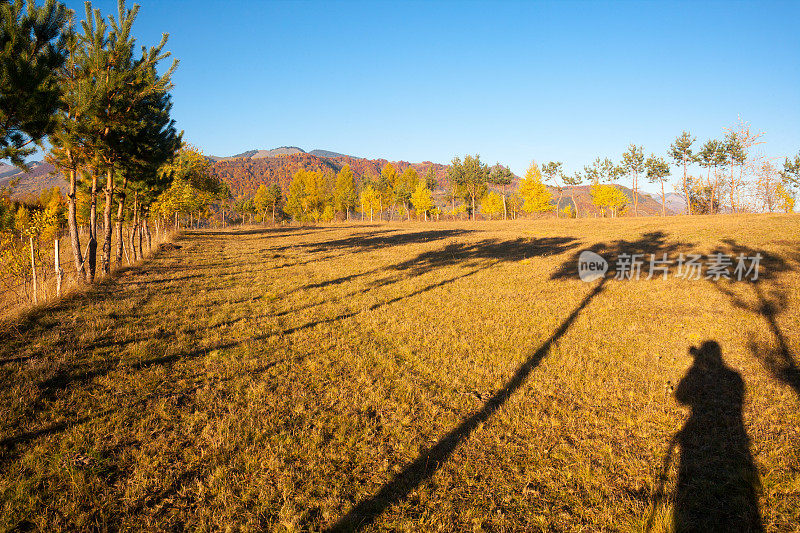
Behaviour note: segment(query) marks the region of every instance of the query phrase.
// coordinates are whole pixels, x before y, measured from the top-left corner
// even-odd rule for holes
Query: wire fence
[[[28,267],[15,274],[0,274],[0,318],[5,318],[34,305],[33,290],[33,278],[30,257],[30,248],[26,250]],[[40,241],[36,254],[36,276],[37,282],[36,299],[38,303],[52,300],[57,297],[58,273],[55,266],[55,241]],[[70,240],[67,236],[59,239],[59,265],[62,276],[61,293],[65,294],[80,284],[79,270],[76,266]],[[135,262],[130,249],[130,227],[126,227],[123,233],[123,258],[121,263],[113,264],[119,238],[116,232],[112,238],[112,270],[122,266],[131,265]],[[170,232],[152,233],[152,248],[148,248],[147,237],[143,234],[141,254],[146,258],[160,244],[169,240],[174,235]],[[81,231],[83,266],[88,268],[87,262],[88,244],[88,231]],[[98,268],[96,279],[102,278],[102,272]],[[97,250],[98,259],[102,252],[102,247]],[[140,244],[137,237],[136,243],[137,249]],[[97,243],[101,247],[103,243]]]

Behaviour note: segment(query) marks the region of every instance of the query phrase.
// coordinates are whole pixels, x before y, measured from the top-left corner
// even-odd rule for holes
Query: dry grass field
[[[0,530],[461,531],[541,531],[800,530],[800,216],[754,215],[738,216],[514,221],[259,228],[189,232],[142,264],[122,270],[93,289],[0,324]],[[667,254],[674,258],[680,253],[763,254],[757,282],[670,279],[615,280],[613,259],[622,253]],[[588,284],[577,279],[577,256],[586,248],[612,259],[610,275]]]

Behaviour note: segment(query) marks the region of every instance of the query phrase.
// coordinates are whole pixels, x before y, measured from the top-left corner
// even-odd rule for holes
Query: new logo
[[[578,273],[581,280],[585,282],[590,282],[604,277],[608,269],[608,262],[601,256],[593,251],[585,250],[579,255],[578,264]]]

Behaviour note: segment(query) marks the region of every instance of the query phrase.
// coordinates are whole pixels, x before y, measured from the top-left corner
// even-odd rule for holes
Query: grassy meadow
[[[122,269],[89,292],[76,294],[0,323],[0,530],[462,531],[672,531],[674,518],[685,529],[706,529],[702,515],[722,517],[744,530],[799,531],[800,515],[800,217],[793,215],[373,224],[261,227],[188,231],[142,264]],[[758,282],[666,279],[615,280],[613,274],[588,284],[577,279],[577,255],[588,248],[612,259],[621,253],[762,253]],[[699,367],[691,348],[706,352],[706,367]],[[712,360],[717,345],[726,366]]]

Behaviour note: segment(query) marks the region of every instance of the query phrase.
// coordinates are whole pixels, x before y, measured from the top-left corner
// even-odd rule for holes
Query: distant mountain
[[[259,150],[254,154],[250,156],[252,159],[256,159],[286,155],[290,155],[300,153],[306,153],[303,149],[297,147],[289,146],[285,146],[270,150]]]
[[[599,215],[599,209],[592,203],[591,190],[592,185],[582,185],[573,187],[563,187],[562,197],[559,204],[561,209],[568,205],[572,205],[575,213],[575,204],[577,204],[579,216],[595,216]],[[661,215],[662,210],[660,202],[650,195],[645,193],[638,193],[638,210],[639,216],[648,216]],[[617,184],[612,184],[622,191],[629,198],[629,203],[622,216],[633,216],[633,191],[629,187]],[[548,186],[554,200],[554,204],[558,202],[558,190],[554,187]],[[672,215],[675,213],[667,206],[666,215]]]
[[[665,201],[667,208],[677,214],[684,214],[686,211],[686,199],[683,194],[675,193],[667,193],[665,196]]]
[[[277,183],[287,193],[293,175],[300,169],[337,173],[345,164],[349,165],[358,178],[365,175],[377,177],[388,160],[384,159],[373,160],[342,155],[330,156],[318,156],[301,150],[295,153],[279,154],[275,156],[219,159],[212,166],[212,173],[227,183],[234,196],[249,195],[254,194],[259,185]],[[424,175],[430,167],[434,168],[440,187],[445,184],[447,166],[430,162],[414,163],[399,161],[392,163],[400,173],[409,167],[414,167],[420,175]]]
[[[224,161],[238,159],[258,159],[283,155],[289,155],[299,153],[305,153],[305,151],[298,147],[288,146],[281,147],[269,150],[250,150],[231,156],[210,156],[207,158],[214,162],[219,161]]]
[[[12,198],[23,199],[38,196],[43,190],[58,187],[66,194],[69,185],[51,164],[42,162],[29,162],[30,171],[26,172],[8,165],[0,165],[0,188],[8,188]]]
[[[23,171],[16,167],[11,165],[3,164],[5,163],[0,163],[0,179],[17,174],[23,172]]]
[[[340,157],[352,157],[345,154],[340,153],[326,150],[319,149],[315,149],[307,153],[319,157],[333,158]]]

